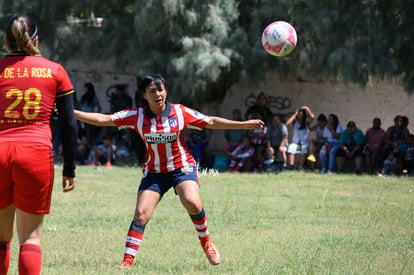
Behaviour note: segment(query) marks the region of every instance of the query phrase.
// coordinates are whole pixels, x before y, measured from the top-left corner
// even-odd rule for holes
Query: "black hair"
[[[334,114],[331,114],[328,116],[332,117],[333,121],[334,130],[336,131],[337,129],[338,124],[339,126],[339,121],[338,116]]]
[[[301,112],[303,114],[299,129],[305,129],[307,126],[307,111],[304,109],[300,109],[299,112]]]
[[[87,91],[82,95],[81,99],[81,103],[87,102],[87,103],[89,106],[92,105],[94,98],[96,94],[94,86],[92,83],[89,82],[84,85],[86,87]]]
[[[327,119],[325,115],[324,114],[320,114],[317,119],[317,121],[327,122]]]
[[[138,86],[138,91],[142,96],[143,92],[144,94],[146,89],[154,80],[156,87],[159,89],[157,90],[161,90],[161,84],[164,84],[165,89],[167,86],[165,79],[159,74],[158,73],[154,73],[143,77]],[[142,99],[145,106],[146,105],[147,107],[148,103],[145,99],[144,99]]]

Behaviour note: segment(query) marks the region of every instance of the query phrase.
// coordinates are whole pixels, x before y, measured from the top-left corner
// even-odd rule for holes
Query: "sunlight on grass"
[[[190,219],[174,192],[168,192],[158,206],[146,230],[143,242],[132,269],[124,273],[116,270],[122,259],[125,237],[135,209],[136,193],[141,174],[140,168],[134,167],[105,169],[101,168],[79,167],[77,172],[78,182],[75,192],[64,194],[61,189],[60,178],[56,178],[51,213],[45,218],[42,243],[43,255],[43,274],[306,274],[414,274],[414,180],[409,178],[380,178],[368,176],[340,175],[329,176],[309,173],[297,172],[274,174],[234,174],[204,175],[200,177],[201,185],[200,192],[208,220],[210,234],[222,255],[222,263],[218,266],[212,266],[206,261]],[[11,274],[17,274],[17,242],[15,237],[12,247]],[[55,175],[60,175],[61,171],[58,167]]]

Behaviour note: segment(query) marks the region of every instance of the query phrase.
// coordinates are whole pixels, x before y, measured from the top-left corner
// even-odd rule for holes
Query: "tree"
[[[401,77],[408,93],[414,91],[414,17],[414,7],[411,0],[288,0],[273,1],[269,0],[215,0],[211,1],[191,0],[111,0],[85,3],[67,0],[53,1],[10,1],[0,0],[3,12],[3,21],[14,11],[28,12],[38,20],[41,37],[48,47],[53,58],[62,61],[73,59],[85,60],[89,63],[98,60],[114,60],[114,70],[134,72],[141,75],[156,71],[164,74],[169,82],[170,94],[175,100],[185,100],[188,105],[199,105],[212,101],[220,101],[225,95],[230,86],[241,81],[260,82],[270,71],[277,71],[282,78],[289,75],[298,76],[301,82],[306,77],[320,80],[335,79],[339,82],[358,83],[363,87],[369,84],[372,76],[389,77]],[[268,24],[277,20],[289,21],[296,28],[298,35],[298,46],[289,57],[279,58],[268,55],[263,49],[261,43],[261,33]],[[106,19],[101,28],[92,28],[89,20],[96,14]],[[77,19],[83,20],[85,24],[79,24]]]

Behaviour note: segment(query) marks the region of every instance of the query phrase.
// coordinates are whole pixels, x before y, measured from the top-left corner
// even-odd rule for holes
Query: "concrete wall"
[[[393,119],[397,114],[406,116],[410,119],[409,130],[414,133],[414,118],[412,114],[414,109],[414,96],[409,96],[403,89],[400,83],[394,80],[373,80],[370,86],[364,89],[357,86],[350,86],[334,83],[299,82],[295,79],[280,80],[277,75],[273,74],[268,77],[266,81],[257,86],[239,84],[232,86],[222,103],[207,106],[201,110],[204,114],[221,116],[227,118],[231,118],[232,109],[240,108],[243,114],[255,101],[256,96],[263,91],[268,98],[268,104],[272,111],[287,116],[303,105],[309,106],[314,113],[316,117],[321,113],[327,114],[334,113],[338,115],[340,122],[343,126],[350,120],[354,120],[359,128],[365,132],[371,125],[374,117],[381,118],[384,130],[393,124]],[[136,89],[136,75],[127,73],[123,74],[111,73],[86,72],[77,70],[67,70],[79,97],[83,94],[83,85],[87,82],[93,82],[104,113],[109,111],[109,99],[107,95],[114,90],[113,86],[117,84],[127,84],[127,92],[133,99]],[[212,151],[221,151],[224,140],[224,134],[222,130],[215,130],[208,149]]]
[[[393,80],[373,80],[371,84],[364,89],[359,87],[333,83],[299,82],[295,79],[280,80],[277,75],[273,74],[264,82],[257,86],[243,85],[239,84],[232,87],[220,106],[211,106],[204,111],[208,114],[212,113],[227,118],[231,117],[232,108],[240,108],[243,114],[254,101],[256,96],[263,91],[268,98],[268,105],[274,113],[279,113],[289,116],[299,107],[305,105],[309,106],[317,118],[320,113],[327,115],[331,113],[338,115],[341,124],[345,126],[348,121],[353,120],[364,133],[372,124],[373,117],[379,117],[382,121],[382,127],[386,129],[393,124],[393,120],[396,115],[403,115],[408,117],[410,121],[409,128],[410,132],[414,132],[414,97],[407,94],[400,83]],[[210,147],[214,150],[221,150],[221,145],[224,140],[222,131],[215,131]]]

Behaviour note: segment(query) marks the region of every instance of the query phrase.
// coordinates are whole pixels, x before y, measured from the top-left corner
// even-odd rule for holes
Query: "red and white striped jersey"
[[[205,128],[209,121],[209,117],[194,110],[179,104],[171,104],[167,101],[165,110],[160,116],[155,116],[148,107],[142,107],[135,109],[121,111],[111,115],[112,120],[116,125],[118,129],[124,129],[128,128],[133,129],[137,132],[144,142],[146,147],[146,160],[144,166],[143,172],[162,173],[170,172],[183,167],[196,165],[194,159],[187,147],[184,136],[184,128],[190,128],[201,129]]]

